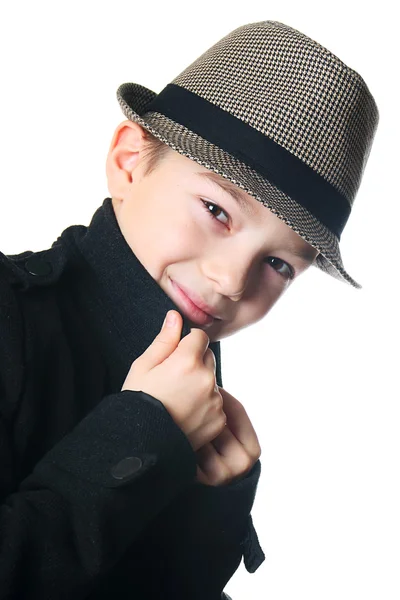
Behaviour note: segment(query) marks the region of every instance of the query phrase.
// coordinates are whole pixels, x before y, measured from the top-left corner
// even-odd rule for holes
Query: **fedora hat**
[[[117,99],[125,116],[143,127],[174,150],[226,178],[262,203],[320,253],[313,264],[328,274],[357,288],[363,287],[344,270],[339,245],[340,237],[350,214],[377,128],[379,117],[377,105],[362,77],[326,48],[296,29],[277,21],[263,21],[238,27],[208,49],[177,76],[158,94],[137,83],[124,83],[117,89]]]

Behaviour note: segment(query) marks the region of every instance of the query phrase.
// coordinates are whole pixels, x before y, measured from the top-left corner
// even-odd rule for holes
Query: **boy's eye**
[[[295,273],[294,274],[294,269],[287,263],[281,259],[280,259],[276,257],[268,257],[267,260],[272,262],[271,266],[276,269],[278,273],[282,274],[286,279],[294,279]],[[283,266],[284,270],[282,273],[279,269],[281,269]]]
[[[215,204],[208,201],[202,200],[203,205],[204,205],[206,210],[213,220],[214,219],[218,221],[218,220],[215,214],[219,212],[225,214],[227,217],[229,222],[229,217],[225,211],[219,206]],[[213,212],[211,212],[208,207],[211,206],[215,209],[217,209]],[[225,224],[223,222],[219,221],[223,224]]]
[[[276,257],[268,257],[265,261],[270,261],[269,264],[286,280],[290,280],[294,279],[296,273],[293,267],[288,263]],[[226,217],[229,222],[229,215],[219,206],[214,203],[201,199],[205,209],[212,219],[224,225],[227,224],[222,222],[217,219],[218,213],[223,213]],[[214,210],[212,213],[209,209],[210,205]],[[283,267],[283,271],[281,270]]]

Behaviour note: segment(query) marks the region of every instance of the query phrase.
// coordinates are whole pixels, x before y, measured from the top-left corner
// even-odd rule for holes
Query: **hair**
[[[145,153],[144,157],[145,163],[144,176],[147,176],[156,169],[172,150],[166,143],[156,137],[147,130],[142,127],[145,141]]]

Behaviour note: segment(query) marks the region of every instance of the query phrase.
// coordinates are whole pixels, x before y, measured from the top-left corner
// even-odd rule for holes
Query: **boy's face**
[[[227,180],[186,157],[172,150],[148,176],[144,176],[145,143],[141,126],[126,120],[118,126],[114,134],[107,160],[108,186],[118,224],[125,239],[141,263],[195,327],[204,329],[212,342],[222,339],[262,319],[293,281],[290,277],[291,266],[296,272],[295,278],[307,269],[319,253],[280,219],[254,198],[236,186],[231,185],[247,202],[247,211],[242,211],[237,201],[227,192],[205,178],[205,173],[226,184]],[[199,322],[204,314],[200,310],[195,317],[176,285],[182,286],[209,305],[220,319],[215,319],[209,324]],[[305,253],[309,258],[300,258],[295,252]]]

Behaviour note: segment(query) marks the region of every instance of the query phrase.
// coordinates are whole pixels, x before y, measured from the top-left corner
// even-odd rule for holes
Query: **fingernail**
[[[174,312],[170,311],[167,314],[166,318],[163,325],[164,327],[164,324],[169,327],[174,326],[176,322],[176,316]]]

